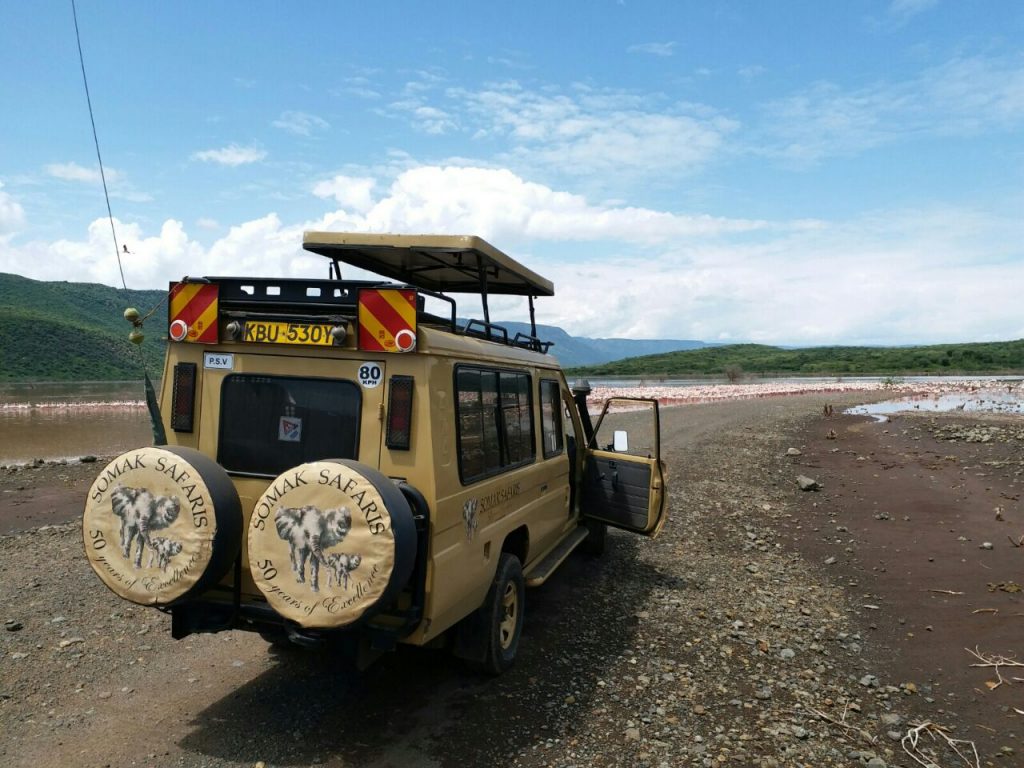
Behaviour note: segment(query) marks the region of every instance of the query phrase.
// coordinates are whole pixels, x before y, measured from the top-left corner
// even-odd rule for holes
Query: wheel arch
[[[530,543],[529,536],[529,531],[527,525],[522,525],[508,533],[502,543],[501,552],[511,554],[518,558],[521,564],[525,566],[529,552]]]

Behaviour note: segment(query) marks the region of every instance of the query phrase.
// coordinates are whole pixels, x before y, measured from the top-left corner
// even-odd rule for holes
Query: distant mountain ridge
[[[98,284],[57,281],[38,281],[12,274],[0,273],[0,381],[50,380],[63,381],[137,379],[142,377],[138,354],[126,338],[132,326],[123,319],[123,311],[131,305],[144,315],[166,299],[166,290],[124,290]],[[559,327],[538,325],[540,339],[553,342],[551,352],[564,367],[597,365],[635,356],[702,348],[708,345],[694,340],[643,340],[573,337]],[[145,323],[146,339],[141,346],[151,375],[161,375],[166,333],[166,309],[161,305]],[[497,321],[512,334],[530,334],[529,323]]]
[[[537,335],[543,341],[551,341],[553,345],[550,351],[565,368],[595,365],[629,358],[703,348],[709,345],[700,340],[664,340],[574,337],[559,327],[537,324]],[[496,321],[513,336],[517,333],[530,334],[530,323]]]

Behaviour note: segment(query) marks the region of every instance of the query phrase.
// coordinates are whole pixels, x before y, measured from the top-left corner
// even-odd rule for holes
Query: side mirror
[[[628,441],[627,432],[624,430],[615,430],[613,434],[613,450],[616,452],[624,452],[628,451]]]

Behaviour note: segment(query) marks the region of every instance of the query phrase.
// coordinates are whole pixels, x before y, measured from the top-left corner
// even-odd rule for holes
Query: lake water
[[[71,458],[86,455],[109,455],[153,443],[142,382],[83,382],[73,383],[0,384],[0,465],[30,461],[37,458],[49,460]],[[985,386],[982,392],[937,393],[910,398],[901,396],[885,402],[859,407],[853,411],[883,418],[884,414],[905,410],[949,411],[955,410],[1024,413],[1022,380],[1003,377],[973,377],[969,380]],[[706,388],[724,384],[724,380],[704,379],[593,379],[589,381],[593,387],[620,388],[653,387],[659,390]],[[744,377],[742,384],[787,383],[828,385],[839,382],[881,383],[885,379],[877,377],[835,377],[775,379]],[[928,389],[946,384],[950,380],[939,377],[904,377],[904,384]]]
[[[90,454],[105,455],[117,453],[138,446],[153,443],[142,382],[84,382],[74,383],[0,384],[0,464],[23,462],[38,458],[49,460],[69,458]]]
[[[1024,414],[1024,404],[1019,387],[1015,387],[1010,391],[1003,392],[988,390],[976,393],[935,393],[895,398],[891,400],[857,406],[847,409],[846,413],[872,416],[881,421],[886,420],[889,415],[902,412],[974,412]]]

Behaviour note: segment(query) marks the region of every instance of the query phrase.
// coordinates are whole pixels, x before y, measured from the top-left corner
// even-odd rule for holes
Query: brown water
[[[41,459],[71,458],[89,454],[101,456],[118,453],[136,446],[152,444],[148,412],[145,406],[142,382],[84,382],[72,383],[0,384],[0,464],[9,464]]]

